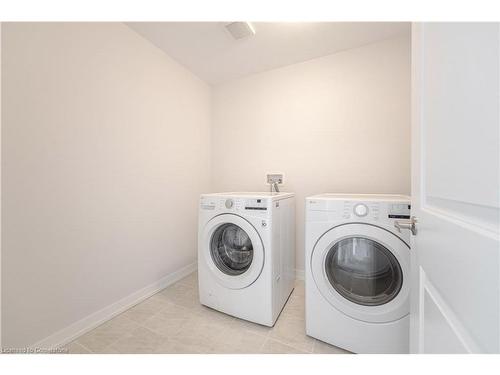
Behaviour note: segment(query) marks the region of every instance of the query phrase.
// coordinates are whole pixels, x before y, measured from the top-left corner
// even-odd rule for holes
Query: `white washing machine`
[[[410,258],[409,231],[398,232],[394,226],[395,220],[410,219],[410,197],[397,195],[363,195],[323,194],[306,198],[306,331],[309,336],[356,353],[409,353],[409,306]]]
[[[199,214],[198,256],[199,290],[200,302],[204,305],[233,316],[267,326],[273,326],[294,287],[295,277],[295,214],[294,195],[290,193],[217,193],[201,195],[200,199]]]

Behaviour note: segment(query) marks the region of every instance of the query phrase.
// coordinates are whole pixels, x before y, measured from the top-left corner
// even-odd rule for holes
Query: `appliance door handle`
[[[409,220],[395,220],[394,225],[394,226],[400,233],[402,229],[409,230],[410,230],[413,235],[417,235],[417,229],[416,225],[418,221],[416,217],[412,216]]]

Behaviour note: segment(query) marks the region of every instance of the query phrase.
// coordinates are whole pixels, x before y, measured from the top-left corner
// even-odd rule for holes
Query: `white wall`
[[[2,237],[2,326],[4,346],[26,346],[35,342],[195,261],[198,195],[209,190],[210,168],[210,88],[123,24],[4,23],[2,33],[2,198],[3,204]]]
[[[410,53],[408,37],[400,37],[255,75],[217,86],[213,88],[212,177],[212,190],[217,191],[260,191],[269,189],[264,180],[266,172],[285,172],[285,190],[297,193],[297,269],[304,268],[304,197],[314,194],[328,192],[367,193],[410,193]]]

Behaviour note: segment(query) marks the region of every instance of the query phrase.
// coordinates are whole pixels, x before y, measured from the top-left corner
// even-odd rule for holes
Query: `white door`
[[[417,234],[412,236],[411,351],[419,353],[443,353],[500,352],[500,324],[499,189],[499,95],[500,75],[499,68],[500,34],[499,23],[425,23],[412,26],[412,213],[417,219]]]

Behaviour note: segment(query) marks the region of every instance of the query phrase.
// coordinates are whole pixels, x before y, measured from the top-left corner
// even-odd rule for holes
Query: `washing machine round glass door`
[[[245,219],[237,215],[231,214],[224,214],[215,217],[207,223],[203,232],[203,237],[201,240],[203,244],[202,251],[204,255],[203,258],[211,272],[223,286],[233,289],[242,289],[252,284],[258,277],[262,270],[264,262],[264,248],[260,237],[256,229]]]
[[[236,224],[232,223],[226,223],[219,226],[212,235],[210,247],[211,256],[214,262],[220,271],[230,276],[241,275],[249,269],[252,263],[254,250],[253,249],[253,244],[247,232]]]
[[[323,235],[314,248],[311,263],[313,277],[320,292],[334,307],[351,317],[368,322],[384,322],[396,320],[409,313],[409,247],[403,240],[388,230],[372,225],[354,223],[339,226],[332,229]]]

